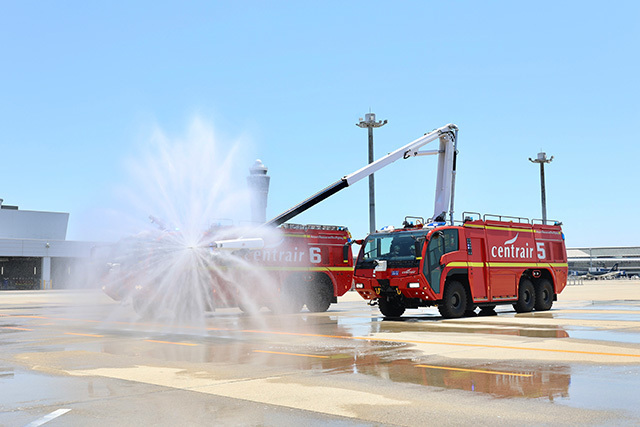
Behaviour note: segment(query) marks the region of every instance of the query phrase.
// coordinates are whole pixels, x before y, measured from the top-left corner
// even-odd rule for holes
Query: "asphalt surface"
[[[116,303],[98,291],[4,291],[0,293],[0,426],[172,425],[334,425],[338,426],[381,425],[640,425],[640,407],[636,393],[640,385],[640,282],[608,280],[567,287],[550,311],[516,314],[509,305],[498,307],[496,316],[443,320],[435,309],[408,310],[400,320],[385,320],[375,307],[370,307],[356,294],[350,293],[324,313],[274,315],[265,310],[254,317],[234,309],[223,309],[184,324],[166,314],[154,319],[142,319],[126,304]]]

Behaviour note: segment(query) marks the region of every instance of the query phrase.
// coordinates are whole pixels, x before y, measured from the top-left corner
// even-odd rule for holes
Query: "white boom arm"
[[[302,212],[339,191],[372,174],[401,158],[406,159],[410,157],[425,155],[439,155],[433,220],[437,218],[444,221],[449,208],[451,221],[453,217],[453,200],[454,196],[457,140],[458,127],[452,123],[434,130],[358,170],[348,175],[285,212],[267,222],[266,225],[280,225]],[[423,146],[437,139],[441,140],[439,150],[425,151],[417,151]]]

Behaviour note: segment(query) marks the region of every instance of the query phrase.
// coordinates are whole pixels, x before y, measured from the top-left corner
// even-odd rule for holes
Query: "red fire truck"
[[[443,221],[427,225],[420,219],[402,229],[389,229],[369,235],[363,242],[354,271],[355,288],[362,297],[377,305],[385,317],[400,317],[407,308],[437,306],[443,318],[455,318],[473,314],[476,308],[480,308],[482,314],[492,313],[497,304],[512,304],[517,312],[548,311],[566,285],[568,270],[564,237],[559,223],[531,222],[527,219],[487,215],[481,218],[479,214],[464,214],[465,221],[458,225],[446,225]]]
[[[193,311],[230,307],[238,307],[245,311],[254,311],[265,305],[276,312],[298,312],[305,304],[310,312],[323,312],[352,286],[353,256],[345,244],[352,238],[347,228],[339,226],[284,224],[275,230],[266,228],[252,230],[255,236],[248,238],[237,237],[242,229],[230,226],[218,227],[209,231],[195,248],[185,247],[178,232],[168,231],[163,228],[154,232],[142,233],[105,248],[103,264],[109,268],[102,276],[102,290],[115,300],[131,301],[137,313],[149,315],[165,309],[176,311],[187,306]],[[227,239],[214,241],[209,234]]]

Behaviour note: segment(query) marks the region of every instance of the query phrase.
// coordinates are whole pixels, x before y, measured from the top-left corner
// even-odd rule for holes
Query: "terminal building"
[[[5,205],[0,198],[0,289],[60,289],[69,287],[90,286],[90,284],[79,284],[75,282],[81,276],[91,254],[93,243],[66,240],[67,229],[69,217],[68,213],[19,210],[17,206]]]
[[[569,271],[574,274],[582,274],[607,271],[613,269],[616,265],[621,277],[627,277],[640,276],[640,247],[593,247],[591,248],[567,248],[567,252]]]

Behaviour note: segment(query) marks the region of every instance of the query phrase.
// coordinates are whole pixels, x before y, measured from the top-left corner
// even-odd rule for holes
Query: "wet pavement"
[[[0,292],[0,425],[130,425],[219,424],[242,425],[416,425],[423,424],[462,425],[551,424],[640,425],[640,410],[636,391],[640,385],[640,282],[601,281],[567,288],[549,312],[517,314],[508,306],[498,306],[496,316],[443,320],[435,309],[410,310],[399,320],[386,320],[356,295],[349,294],[327,312],[274,315],[265,310],[257,316],[246,315],[235,309],[223,309],[184,324],[166,315],[156,319],[141,319],[129,306],[113,302],[97,291]]]

